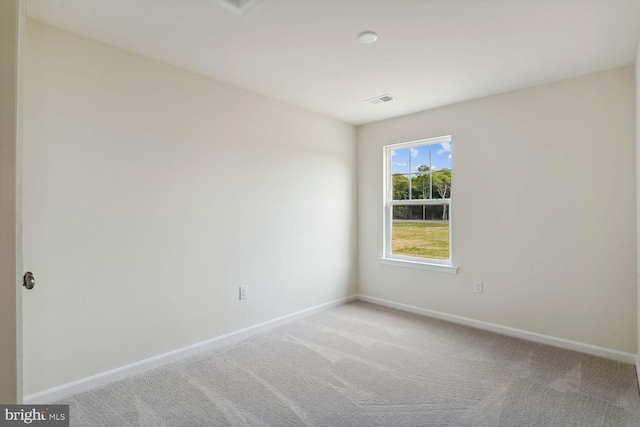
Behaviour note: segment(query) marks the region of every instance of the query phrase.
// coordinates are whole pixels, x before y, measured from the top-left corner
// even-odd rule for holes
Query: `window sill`
[[[414,268],[435,271],[453,274],[457,274],[458,267],[449,265],[431,263],[405,260],[388,258],[379,258],[379,262],[383,264],[394,265],[394,266]]]

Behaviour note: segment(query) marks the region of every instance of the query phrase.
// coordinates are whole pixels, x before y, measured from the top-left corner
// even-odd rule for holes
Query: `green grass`
[[[427,222],[400,222],[394,221],[392,231],[392,254],[437,259],[449,259],[449,225],[448,221]]]

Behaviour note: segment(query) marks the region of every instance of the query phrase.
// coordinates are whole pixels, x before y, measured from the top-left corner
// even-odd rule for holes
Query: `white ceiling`
[[[633,64],[640,39],[640,0],[267,0],[248,16],[241,18],[209,0],[28,0],[27,10],[30,17],[70,31],[166,62],[354,124],[361,124],[525,87]],[[365,29],[379,33],[379,41],[370,45],[360,44],[355,37]],[[385,104],[371,105],[363,100],[389,93],[398,99]]]

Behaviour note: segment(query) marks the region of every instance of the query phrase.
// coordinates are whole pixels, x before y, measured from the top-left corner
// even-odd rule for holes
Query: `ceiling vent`
[[[388,94],[387,94],[366,100],[366,102],[368,102],[372,104],[379,104],[389,102],[394,100],[397,99]]]
[[[231,12],[240,17],[244,17],[256,9],[265,0],[209,0],[216,4]]]

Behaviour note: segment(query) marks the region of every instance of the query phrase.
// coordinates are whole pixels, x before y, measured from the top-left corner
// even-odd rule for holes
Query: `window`
[[[384,151],[385,164],[384,249],[384,260],[393,260],[433,265],[451,266],[451,171],[452,144],[450,136],[441,137],[385,146]]]

